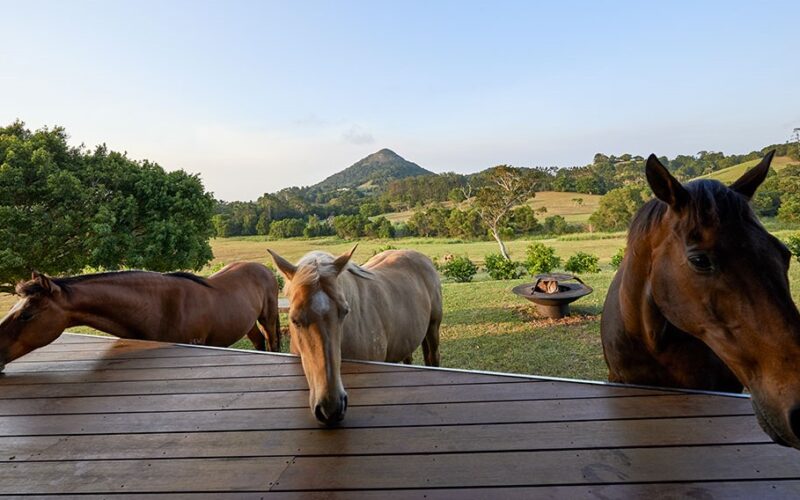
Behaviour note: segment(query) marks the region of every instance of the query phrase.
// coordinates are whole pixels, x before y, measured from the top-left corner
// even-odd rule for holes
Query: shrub
[[[441,269],[444,275],[448,278],[450,278],[457,282],[470,282],[478,270],[477,266],[466,256],[456,256],[441,264]]]
[[[542,228],[543,233],[548,234],[558,235],[575,232],[575,228],[569,224],[563,216],[555,215],[545,218]]]
[[[622,246],[611,258],[611,264],[614,269],[618,269],[624,257],[626,248]]]
[[[520,269],[520,263],[507,259],[499,254],[493,253],[485,256],[485,268],[492,279],[499,280],[503,280],[516,279],[521,277],[522,273]]]
[[[373,251],[373,256],[388,250],[395,250],[398,248],[390,244],[389,244],[387,245],[380,246]]]
[[[547,273],[561,265],[561,260],[556,254],[554,248],[545,245],[541,243],[531,243],[526,250],[526,259],[524,264],[528,271],[532,275]]]
[[[569,258],[565,264],[564,269],[573,273],[596,273],[600,271],[599,264],[598,265],[599,259],[596,255],[589,254],[584,252],[578,252]]]
[[[795,257],[799,263],[800,261],[800,234],[795,234],[788,237],[786,244],[788,248]]]
[[[266,262],[265,265],[273,274],[275,276],[278,286],[279,292],[282,291],[285,285],[285,280],[284,276],[280,272],[276,270],[273,264],[269,262]]]

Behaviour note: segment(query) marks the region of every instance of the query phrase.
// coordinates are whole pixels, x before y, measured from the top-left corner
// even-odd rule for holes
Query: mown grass
[[[358,262],[364,262],[382,247],[389,245],[399,248],[414,249],[432,258],[441,257],[447,254],[464,255],[481,265],[486,254],[500,252],[497,243],[493,241],[467,241],[455,239],[431,238],[412,238],[389,240],[376,240],[348,241],[333,237],[310,239],[297,238],[271,241],[262,236],[219,239],[211,240],[215,257],[208,269],[227,263],[243,260],[270,262],[267,252],[268,247],[290,260],[297,260],[310,250],[321,249],[336,254],[349,250],[358,242],[358,248],[353,258]],[[579,251],[590,252],[599,256],[601,265],[609,265],[611,257],[619,248],[625,246],[625,233],[598,233],[596,238],[589,234],[582,236],[574,235],[537,239],[520,239],[507,241],[506,244],[513,260],[524,260],[526,247],[534,240],[555,248],[558,255],[565,259]]]

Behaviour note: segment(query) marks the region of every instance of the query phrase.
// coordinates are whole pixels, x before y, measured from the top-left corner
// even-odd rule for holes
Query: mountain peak
[[[434,174],[412,162],[406,160],[389,148],[384,148],[363,158],[346,169],[330,176],[313,187],[325,189],[355,188],[367,183],[383,185],[393,180],[422,175],[429,175]]]

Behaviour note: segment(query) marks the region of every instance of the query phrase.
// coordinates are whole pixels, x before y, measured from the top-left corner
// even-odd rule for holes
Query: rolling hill
[[[737,179],[749,169],[757,165],[761,159],[755,159],[707,174],[698,177],[695,179],[714,179],[729,185]],[[772,168],[778,172],[790,164],[795,164],[800,163],[787,156],[775,157],[772,162]]]
[[[570,223],[586,223],[591,215],[599,206],[600,195],[585,194],[570,192],[541,191],[536,193],[535,197],[525,203],[535,210],[545,207],[548,212],[536,216],[540,221],[549,216],[558,215],[563,217]],[[380,214],[394,223],[403,223],[408,221],[416,210],[403,211]],[[458,204],[458,208],[465,210],[470,209],[471,201],[465,201]],[[440,205],[451,209],[457,205],[452,202],[445,202]]]
[[[325,190],[331,190],[345,188],[356,188],[362,186],[379,186],[393,180],[422,175],[433,175],[433,172],[427,170],[412,162],[408,161],[389,149],[383,149],[362,159],[345,169],[330,176],[312,187],[312,189]]]

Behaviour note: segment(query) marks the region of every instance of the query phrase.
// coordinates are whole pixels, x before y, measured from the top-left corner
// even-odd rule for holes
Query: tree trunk
[[[499,232],[495,229],[491,229],[492,236],[493,236],[497,242],[500,248],[501,253],[506,260],[511,260],[507,250],[505,245],[501,239]]]

